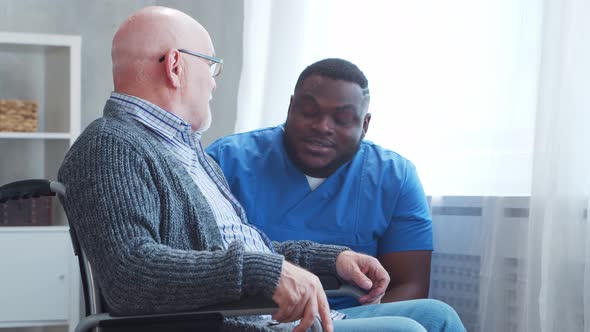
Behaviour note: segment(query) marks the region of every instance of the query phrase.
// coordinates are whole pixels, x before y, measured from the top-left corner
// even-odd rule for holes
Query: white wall
[[[242,56],[243,2],[238,0],[195,0],[191,1],[173,0],[156,1],[152,0],[111,0],[89,1],[67,0],[1,0],[0,5],[0,31],[82,35],[82,108],[81,124],[83,128],[95,119],[101,116],[104,104],[113,88],[111,72],[110,49],[112,37],[121,22],[131,13],[140,8],[151,5],[161,5],[176,8],[185,12],[195,18],[207,28],[211,35],[218,55],[225,60],[223,72],[217,81],[217,87],[212,104],[214,119],[212,127],[204,136],[204,145],[208,145],[213,139],[232,132],[236,116],[237,90],[241,68]],[[0,91],[0,98],[7,98],[8,91]]]

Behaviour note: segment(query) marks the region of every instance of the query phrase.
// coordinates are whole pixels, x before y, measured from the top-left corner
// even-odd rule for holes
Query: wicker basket
[[[36,101],[26,100],[4,100],[0,99],[0,131],[19,132],[35,132],[38,128],[38,104]]]

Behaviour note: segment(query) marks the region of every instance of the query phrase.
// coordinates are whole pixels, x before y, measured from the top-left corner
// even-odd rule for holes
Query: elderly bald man
[[[395,317],[363,318],[369,315],[388,316],[379,303],[390,278],[375,258],[353,252],[343,247],[317,244],[307,241],[275,243],[248,223],[243,209],[231,193],[217,164],[204,153],[199,137],[211,124],[210,100],[216,86],[215,77],[220,73],[222,60],[216,57],[210,36],[198,22],[180,11],[162,7],[147,7],[133,14],[124,22],[114,36],[112,48],[114,91],[106,103],[103,116],[88,126],[67,154],[59,172],[59,180],[65,184],[69,193],[63,204],[69,219],[78,232],[83,247],[96,272],[109,312],[118,315],[164,313],[193,310],[203,306],[259,295],[273,299],[280,308],[272,317],[281,322],[301,321],[294,331],[305,331],[318,314],[326,331],[334,330],[331,315],[322,287],[314,273],[334,273],[369,292],[360,301],[368,306],[349,315],[362,319],[347,319],[335,324],[339,331],[356,330],[361,323],[365,332],[391,324],[390,330],[423,331],[424,327],[411,318]],[[247,328],[263,331],[274,329],[263,318],[225,321],[226,328],[239,330]],[[431,302],[413,308],[427,312],[439,304]],[[450,321],[446,318],[435,323],[444,328]]]

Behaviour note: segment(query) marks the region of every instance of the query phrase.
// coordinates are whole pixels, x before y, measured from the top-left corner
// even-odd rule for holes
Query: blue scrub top
[[[414,166],[408,160],[393,152],[367,141],[362,141],[358,151],[353,160],[343,165],[312,192],[305,176],[290,160],[283,146],[283,127],[279,126],[229,136],[219,139],[207,148],[207,152],[219,163],[227,179],[232,191],[245,208],[249,221],[262,229],[273,241],[298,240],[310,240],[321,243],[342,245],[375,257],[387,253],[414,250],[432,250],[432,225],[426,198]],[[344,303],[333,304],[333,308],[355,305],[353,301]]]

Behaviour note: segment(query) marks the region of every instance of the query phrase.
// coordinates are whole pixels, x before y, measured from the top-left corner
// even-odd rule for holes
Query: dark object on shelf
[[[44,226],[51,225],[52,206],[52,197],[34,197],[24,200],[8,200],[0,204],[0,226]]]

